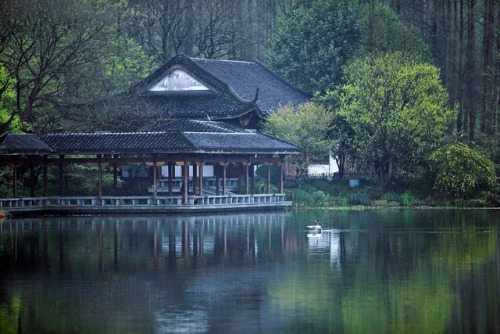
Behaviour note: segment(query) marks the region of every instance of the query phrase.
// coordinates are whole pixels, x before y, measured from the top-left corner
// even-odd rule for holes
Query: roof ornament
[[[256,91],[254,99],[252,102],[252,103],[256,103],[257,99],[258,101],[259,93],[259,88],[256,88]]]

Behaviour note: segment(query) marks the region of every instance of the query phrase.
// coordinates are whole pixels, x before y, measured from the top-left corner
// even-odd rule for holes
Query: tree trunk
[[[475,29],[475,23],[474,14],[475,0],[468,0],[467,30],[467,47],[466,52],[465,85],[465,121],[464,119],[465,126],[468,126],[469,134],[469,139],[472,143],[475,138],[476,115],[474,102],[475,62],[475,41],[474,37]]]

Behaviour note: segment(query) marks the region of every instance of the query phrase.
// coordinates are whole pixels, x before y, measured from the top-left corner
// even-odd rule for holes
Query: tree
[[[421,36],[420,32],[413,26],[408,27],[403,24],[397,15],[388,7],[376,2],[371,2],[363,7],[362,14],[359,23],[361,36],[360,45],[360,55],[365,56],[374,53],[389,53],[399,51],[408,56],[427,62],[431,62],[432,58],[430,51]]]
[[[437,150],[430,156],[429,161],[431,172],[431,177],[434,181],[434,190],[439,193],[444,194],[452,198],[461,198],[465,199],[473,197],[480,191],[488,191],[493,190],[496,184],[496,177],[493,162],[491,162],[485,154],[462,143],[448,145]]]
[[[338,94],[338,115],[344,118],[354,130],[358,167],[370,174],[383,189],[395,171],[411,171],[412,167],[421,165],[425,155],[437,145],[456,114],[455,110],[447,107],[447,93],[441,85],[438,70],[431,65],[407,58],[399,52],[390,54],[378,56],[371,56],[353,61],[345,70],[346,82],[337,93],[329,92],[326,97]]]
[[[269,115],[266,120],[262,125],[263,131],[270,134],[298,145],[302,146],[304,153],[300,156],[293,156],[291,159],[300,173],[307,173],[307,169],[311,161],[317,162],[322,161],[329,156],[332,143],[328,138],[327,134],[334,115],[329,110],[322,106],[310,102],[295,107],[288,105],[280,108],[275,112]]]
[[[316,0],[312,1],[300,0],[294,2],[293,7],[280,18],[272,34],[271,47],[268,57],[270,67],[301,88],[311,93],[319,92],[323,93],[341,83],[343,67],[355,54],[360,42],[360,32],[358,22],[360,8],[358,2],[354,0]]]
[[[24,131],[42,131],[59,126],[59,116],[55,106],[78,100],[88,100],[94,98],[96,94],[105,94],[117,87],[123,88],[123,84],[129,84],[123,78],[124,71],[129,78],[136,77],[142,68],[137,69],[137,63],[130,67],[126,66],[130,57],[143,58],[141,52],[132,40],[119,34],[119,24],[116,16],[120,9],[113,4],[101,1],[57,0],[0,0],[0,51],[0,67],[6,71],[6,83],[15,93],[15,102],[13,111],[20,119]],[[116,85],[109,88],[104,84],[111,76],[116,80],[108,80]]]

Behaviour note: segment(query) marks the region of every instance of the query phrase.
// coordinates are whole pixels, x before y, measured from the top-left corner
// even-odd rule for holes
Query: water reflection
[[[0,223],[0,332],[38,332],[123,333],[142,332],[171,333],[175,332],[206,333],[306,332],[310,333],[343,332],[500,332],[497,311],[500,307],[500,290],[499,211],[418,210],[414,211],[268,213],[188,217],[178,216],[156,217],[91,217],[13,220]],[[307,228],[318,217],[322,223],[321,233],[313,233]]]

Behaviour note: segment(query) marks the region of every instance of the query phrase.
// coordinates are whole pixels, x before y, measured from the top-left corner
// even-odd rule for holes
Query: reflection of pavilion
[[[257,261],[259,256],[266,257],[275,252],[282,253],[284,248],[284,223],[287,213],[278,212],[274,213],[187,217],[99,218],[94,217],[68,218],[58,218],[56,222],[42,219],[10,220],[0,224],[0,242],[12,255],[13,265],[35,259],[41,260],[42,264],[51,267],[58,264],[61,270],[72,266],[79,267],[81,259],[74,254],[85,253],[86,265],[94,260],[96,266],[90,270],[98,268],[99,272],[109,268],[119,271],[145,264],[151,269],[190,264],[205,265],[209,263],[232,261]]]
[[[328,230],[321,233],[312,234],[308,234],[308,242],[311,255],[315,256],[319,256],[328,254],[330,258],[330,263],[338,263],[340,260],[340,236],[339,231],[335,230]]]

